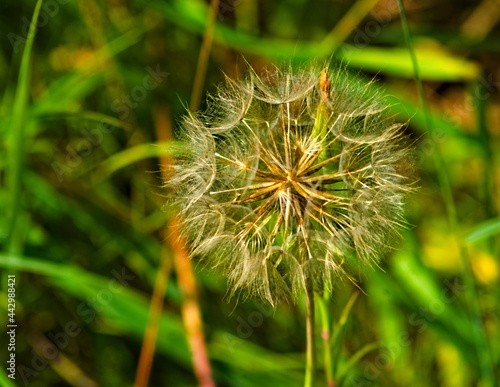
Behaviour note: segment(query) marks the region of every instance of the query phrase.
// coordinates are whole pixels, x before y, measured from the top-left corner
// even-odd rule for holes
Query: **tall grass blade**
[[[482,223],[474,228],[466,237],[466,242],[471,243],[475,243],[500,234],[500,218],[492,219]]]
[[[23,51],[17,87],[14,102],[8,146],[9,152],[7,183],[7,187],[9,194],[9,205],[6,249],[12,253],[19,253],[22,249],[22,231],[19,220],[20,220],[22,191],[22,178],[25,149],[24,150],[25,138],[26,117],[31,69],[30,71],[32,50],[36,32],[36,26],[42,3],[42,0],[38,0],[33,15],[29,29],[26,44]]]

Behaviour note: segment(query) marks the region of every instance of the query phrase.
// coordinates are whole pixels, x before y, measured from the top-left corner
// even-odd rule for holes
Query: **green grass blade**
[[[338,363],[340,358],[340,355],[342,340],[351,311],[360,293],[359,291],[355,291],[350,297],[341,314],[338,321],[335,325],[331,330],[333,334],[330,342],[332,354],[332,373],[335,379],[336,376]]]
[[[471,243],[475,243],[500,234],[500,217],[495,219],[491,219],[481,224],[476,227],[468,234],[466,238],[466,242]]]
[[[367,71],[377,72],[403,77],[411,78],[413,75],[413,61],[408,57],[408,53],[406,49],[398,48],[383,48],[370,46],[359,49],[349,45],[345,45],[341,51],[340,56],[343,61],[353,67],[359,67]],[[471,80],[478,76],[479,70],[477,64],[465,59],[452,55],[441,50],[433,49],[422,49],[415,50],[415,58],[418,58],[419,68],[419,77],[429,80],[445,81],[454,82],[452,81]]]
[[[173,142],[162,142],[164,143],[146,144],[141,144],[124,150],[111,156],[102,162],[97,168],[96,172],[99,181],[104,180],[117,171],[141,160],[173,154],[177,150],[181,150],[181,144]]]
[[[16,386],[12,380],[6,374],[3,368],[0,371],[0,385],[2,385],[4,387],[16,387]]]
[[[8,148],[9,155],[7,184],[7,188],[9,192],[9,206],[6,247],[9,252],[14,252],[19,253],[22,249],[22,241],[19,217],[21,209],[22,174],[25,149],[24,148],[25,139],[26,113],[27,109],[30,78],[31,55],[36,32],[36,26],[42,3],[42,0],[38,0],[33,15],[29,29],[26,44],[23,51],[17,87],[15,96],[10,128]]]

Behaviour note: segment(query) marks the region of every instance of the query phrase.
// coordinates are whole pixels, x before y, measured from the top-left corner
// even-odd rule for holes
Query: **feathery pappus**
[[[228,277],[231,294],[240,290],[267,300],[274,305],[280,299],[293,300],[308,287],[318,290],[331,289],[336,281],[347,278],[358,268],[375,264],[393,244],[403,221],[403,196],[410,190],[402,168],[407,151],[401,125],[387,116],[381,93],[372,84],[345,74],[346,69],[338,67],[328,70],[312,66],[299,71],[274,69],[260,76],[252,72],[243,80],[228,80],[208,102],[206,113],[188,115],[182,123],[182,138],[188,150],[177,156],[172,166],[171,177],[166,183],[169,201],[177,209],[182,232],[187,241],[189,252]]]

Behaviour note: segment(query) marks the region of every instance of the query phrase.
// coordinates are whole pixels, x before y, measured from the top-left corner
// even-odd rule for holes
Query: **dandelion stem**
[[[315,327],[314,321],[315,317],[314,308],[314,293],[311,285],[309,285],[306,294],[306,334],[307,338],[306,359],[306,369],[304,387],[312,387],[313,385],[315,364]]]

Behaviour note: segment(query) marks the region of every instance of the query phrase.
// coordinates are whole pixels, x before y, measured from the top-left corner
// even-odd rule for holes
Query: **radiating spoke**
[[[211,195],[216,194],[233,192],[250,190],[257,189],[265,188],[271,186],[275,184],[274,182],[265,182],[263,183],[258,184],[254,184],[247,186],[243,187],[239,187],[225,190],[215,191],[211,191],[210,193]]]
[[[301,171],[302,176],[303,175],[308,175],[312,174],[316,172],[325,166],[340,158],[342,155],[347,154],[353,151],[361,145],[357,144],[352,147],[339,153],[334,156],[320,162],[316,164],[310,166],[306,169]]]

